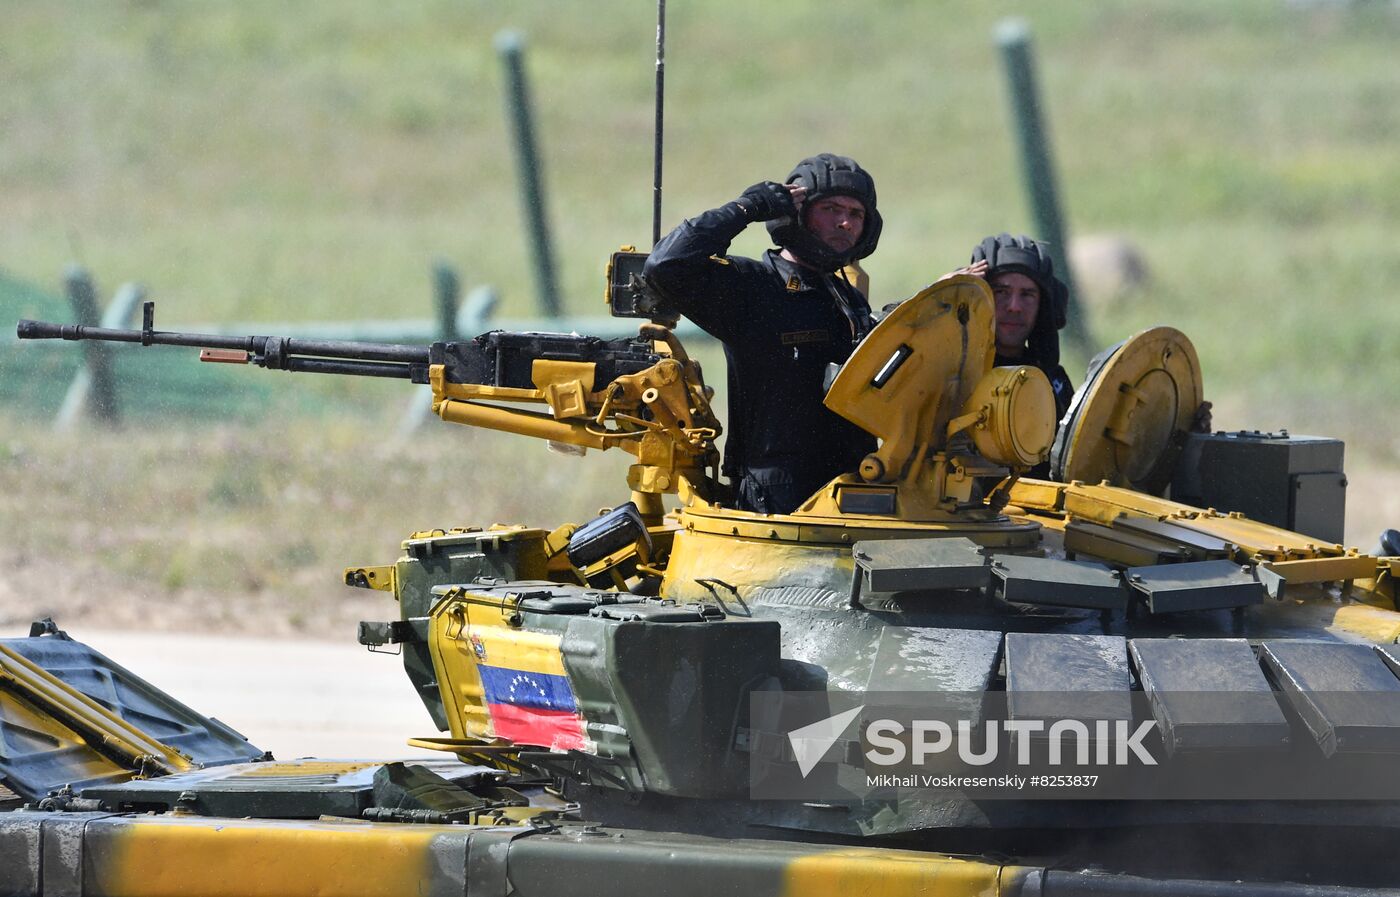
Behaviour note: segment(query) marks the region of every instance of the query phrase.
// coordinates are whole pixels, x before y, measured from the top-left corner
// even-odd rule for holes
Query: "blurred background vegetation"
[[[1030,230],[993,28],[1007,14],[1029,19],[1070,236],[1113,234],[1140,250],[1151,277],[1130,290],[1090,290],[1095,271],[1077,271],[1091,328],[1101,346],[1158,322],[1182,328],[1198,346],[1218,428],[1287,428],[1347,438],[1352,541],[1369,544],[1381,522],[1400,523],[1400,441],[1392,396],[1400,374],[1400,66],[1400,12],[1393,3],[1176,0],[1018,4],[991,2],[670,2],[668,12],[665,228],[761,179],[780,179],[799,157],[827,149],[855,156],[877,177],[886,229],[869,263],[874,304],[900,299],[962,262],[986,233]],[[507,26],[523,32],[566,311],[601,313],[602,261],[615,247],[649,240],[654,6],[647,0],[594,0],[591,4],[451,2],[292,4],[0,0],[0,285],[0,318],[67,314],[57,283],[67,262],[88,265],[104,288],[139,280],[159,303],[161,327],[220,321],[308,321],[431,316],[430,261],[441,256],[458,266],[466,285],[494,284],[510,317],[536,313],[493,35]],[[625,459],[602,456],[574,463],[504,437],[429,427],[406,443],[389,438],[403,402],[401,385],[295,380],[239,369],[162,414],[153,395],[179,393],[179,383],[141,385],[141,359],[123,358],[125,429],[52,435],[48,426],[77,356],[73,347],[38,349],[0,337],[0,561],[12,570],[7,618],[58,600],[54,584],[91,581],[133,594],[258,595],[287,605],[317,588],[334,597],[336,566],[390,560],[396,540],[415,528],[506,519],[552,526],[619,498]],[[47,392],[14,373],[20,364],[54,371]],[[755,254],[767,245],[756,227],[734,249]],[[1082,380],[1084,357],[1066,365]],[[709,380],[723,385],[714,355]]]

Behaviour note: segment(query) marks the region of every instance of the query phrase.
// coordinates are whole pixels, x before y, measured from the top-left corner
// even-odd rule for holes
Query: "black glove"
[[[787,217],[796,217],[797,210],[790,193],[784,185],[769,181],[765,181],[751,186],[741,194],[737,201],[751,223],[766,221]]]

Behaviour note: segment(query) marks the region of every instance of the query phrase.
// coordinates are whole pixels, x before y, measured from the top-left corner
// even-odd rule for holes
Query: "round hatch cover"
[[[1050,459],[1052,478],[1063,482],[1078,481],[1093,483],[1104,481],[1155,495],[1161,494],[1169,484],[1175,460],[1203,397],[1201,368],[1194,347],[1185,335],[1172,327],[1157,327],[1139,333],[1099,354],[1091,361],[1085,384],[1075,395],[1054,442]]]

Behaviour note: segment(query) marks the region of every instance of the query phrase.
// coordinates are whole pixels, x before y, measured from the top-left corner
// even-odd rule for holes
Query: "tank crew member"
[[[1027,236],[1016,237],[1003,233],[983,240],[973,251],[969,272],[986,277],[995,298],[995,366],[1031,365],[1046,373],[1054,392],[1057,419],[1062,419],[1070,404],[1074,391],[1071,381],[1059,361],[1060,356],[1058,331],[1065,326],[1068,298],[1067,286],[1055,275],[1051,257],[1041,244]]]
[[[822,405],[827,364],[844,362],[874,324],[865,297],[837,271],[875,251],[881,229],[873,178],[852,159],[825,153],[800,161],[783,184],[764,182],[748,188],[739,198],[682,223],[654,247],[644,269],[648,282],[689,318],[724,344],[728,365],[729,428],[722,471],[735,486],[737,508],[765,513],[789,513],[835,475],[856,470],[861,459],[876,448],[874,438]],[[748,225],[764,221],[776,246],[758,259],[727,256],[729,245]]]
[[[1057,419],[1063,419],[1074,395],[1074,388],[1059,360],[1059,331],[1066,325],[1068,293],[1065,283],[1055,276],[1052,259],[1041,243],[1025,235],[1015,237],[1005,233],[985,238],[973,251],[970,266],[962,271],[987,278],[995,299],[996,343],[995,366],[1028,364],[1040,368],[1046,375],[1054,391]],[[1209,433],[1212,425],[1211,403],[1206,401],[1198,408],[1191,426],[1192,431]],[[1048,465],[1043,464],[1031,471],[1031,476],[1048,477]]]

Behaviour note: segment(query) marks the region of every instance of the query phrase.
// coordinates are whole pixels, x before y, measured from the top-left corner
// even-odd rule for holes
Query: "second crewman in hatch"
[[[984,274],[995,299],[996,333],[996,366],[1033,365],[1045,373],[1054,391],[1057,421],[1065,415],[1075,391],[1060,361],[1059,332],[1066,324],[1068,294],[1065,284],[1055,274],[1052,259],[1042,244],[1027,236],[1004,234],[986,237],[973,251],[970,272]]]
[[[735,507],[763,513],[789,513],[834,476],[855,470],[864,456],[875,449],[874,438],[822,405],[827,364],[844,362],[874,324],[866,298],[842,275],[843,267],[874,252],[882,226],[872,177],[851,158],[825,153],[800,161],[783,184],[765,182],[753,185],[737,199],[684,222],[655,246],[644,268],[648,283],[672,302],[679,311],[724,344],[727,359],[729,420],[723,470],[735,487]],[[730,243],[747,225],[764,221],[777,247],[758,259],[727,256]]]

